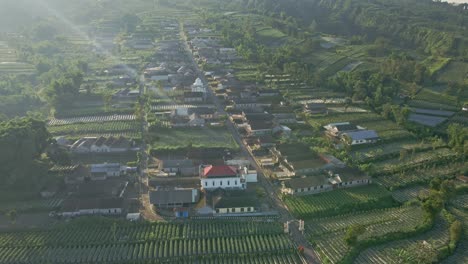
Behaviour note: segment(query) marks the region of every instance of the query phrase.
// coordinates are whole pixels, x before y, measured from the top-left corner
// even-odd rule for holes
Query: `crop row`
[[[37,211],[49,211],[55,209],[59,207],[63,201],[62,199],[35,199],[37,200],[23,201],[3,203],[0,204],[0,213],[1,211],[5,212],[11,210],[15,210],[19,212],[30,211],[32,210]]]
[[[91,133],[98,133],[121,132],[127,132],[138,131],[142,125],[136,121],[110,121],[112,122],[94,123],[77,123],[73,124],[52,126],[48,127],[49,131],[54,135],[79,135]]]
[[[351,226],[358,224],[364,226],[365,230],[358,237],[359,240],[365,240],[369,238],[378,237],[395,232],[407,232],[413,230],[421,222],[423,213],[421,208],[410,206],[405,207],[375,210],[368,212],[364,212],[317,219],[306,221],[306,231],[310,238],[317,246],[322,259],[326,259],[334,263],[338,262],[346,254],[348,247],[345,243],[344,238],[346,230]]]
[[[403,203],[409,200],[415,199],[419,197],[421,195],[427,195],[429,192],[428,188],[420,185],[414,185],[416,186],[412,186],[405,188],[399,189],[392,192],[392,197],[399,202]]]
[[[380,246],[372,247],[362,252],[356,260],[356,263],[402,263],[400,257],[400,253],[402,253],[412,246],[418,243],[428,242],[433,248],[437,249],[447,244],[449,240],[448,223],[442,219],[438,219],[433,229],[428,232],[416,237],[388,243]],[[406,253],[411,255],[416,253],[414,252],[407,251]]]
[[[131,225],[125,224],[117,225],[113,232],[109,226],[105,228],[99,225],[92,225],[87,227],[77,226],[73,226],[61,229],[43,230],[24,232],[6,232],[0,233],[0,247],[13,246],[27,246],[60,245],[97,244],[103,243],[120,242],[139,242],[151,240],[168,240],[172,239],[218,237],[233,236],[256,235],[279,234],[283,231],[279,223],[249,222],[212,222],[208,223],[204,222],[193,222],[185,224],[174,224],[160,223]]]
[[[49,126],[62,125],[72,124],[79,123],[106,122],[115,121],[126,121],[135,120],[135,115],[127,114],[129,115],[116,114],[115,115],[99,116],[87,116],[75,117],[59,119],[51,119],[48,123]]]
[[[225,255],[227,256],[241,254],[291,254],[294,250],[294,246],[286,235],[283,234],[279,235],[264,235],[246,236],[242,237],[193,239],[154,241],[139,243],[121,243],[97,245],[69,246],[48,246],[26,247],[6,247],[0,248],[0,259],[4,260],[8,263],[12,262],[17,263],[47,262],[84,263],[115,263],[125,261],[137,261],[155,259],[166,260],[187,257],[213,255]]]
[[[388,191],[375,185],[371,185],[338,190],[313,195],[299,196],[288,196],[284,199],[288,207],[296,216],[306,218],[316,216],[323,216],[343,213],[355,210],[364,209],[366,210],[375,208],[383,205],[387,207],[392,203],[392,199]]]
[[[434,165],[423,165],[421,167],[407,171],[402,171],[387,175],[379,177],[378,182],[388,188],[394,188],[403,187],[411,184],[418,183],[422,183],[427,182],[434,178],[439,177],[446,177],[457,173],[465,168],[465,164],[462,162],[454,162],[450,164]]]
[[[396,223],[395,227],[400,224],[404,225],[409,222],[413,222],[412,225],[419,222],[422,217],[422,212],[421,208],[412,206],[403,206],[403,207],[383,209],[374,210],[367,212],[362,212],[331,217],[314,219],[310,221],[307,221],[307,233],[312,236],[316,236],[347,229],[350,225],[357,224],[369,226],[365,233],[375,234],[375,230],[371,226],[383,224],[388,225],[391,223]],[[413,220],[415,221],[408,221]]]

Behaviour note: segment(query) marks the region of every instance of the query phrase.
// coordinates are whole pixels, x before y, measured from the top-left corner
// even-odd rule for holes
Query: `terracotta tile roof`
[[[221,177],[232,176],[236,176],[237,174],[236,168],[232,166],[222,165],[218,166],[208,165],[210,166],[206,166],[203,170],[203,177]]]

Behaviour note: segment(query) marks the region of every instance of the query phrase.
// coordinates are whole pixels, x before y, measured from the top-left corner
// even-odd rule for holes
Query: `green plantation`
[[[217,128],[204,127],[200,128],[174,128],[172,129],[158,128],[156,132],[149,134],[149,138],[153,140],[152,148],[155,150],[162,150],[166,149],[171,150],[175,150],[189,147],[200,148],[222,148],[237,149],[238,147],[230,132],[225,128]]]
[[[163,263],[167,262],[190,263],[221,263],[225,261],[232,263],[245,263],[250,260],[259,263],[297,263],[299,257],[294,245],[286,235],[282,234],[282,227],[279,223],[233,221],[213,222],[197,221],[185,224],[154,223],[150,224],[135,224],[123,222],[115,222],[111,220],[101,221],[90,219],[54,229],[30,231],[0,233],[0,259],[12,262],[42,263],[70,261],[81,263],[100,263],[104,262],[117,263]]]
[[[296,216],[300,218],[309,218],[321,216],[335,215],[350,212],[393,206],[395,204],[389,192],[384,188],[374,185],[364,186],[338,190],[313,195],[297,196],[288,196],[285,198],[285,202],[291,212]]]

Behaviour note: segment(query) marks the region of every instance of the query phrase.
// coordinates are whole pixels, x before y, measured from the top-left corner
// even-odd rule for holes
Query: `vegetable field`
[[[418,243],[422,243],[425,241],[430,244],[433,248],[438,249],[448,244],[449,238],[448,223],[442,219],[439,219],[436,223],[433,229],[428,232],[416,237],[388,243],[381,246],[372,247],[362,252],[356,260],[355,263],[404,263],[404,261],[400,257],[405,254],[413,254],[415,253],[404,250]]]
[[[291,212],[299,218],[308,218],[318,216],[323,216],[334,215],[349,212],[363,210],[367,210],[379,207],[389,207],[393,204],[393,200],[389,192],[385,189],[376,185],[372,185],[368,186],[364,186],[338,190],[313,195],[299,196],[287,196],[285,199],[286,204]]]
[[[119,224],[103,224],[71,225],[50,230],[43,230],[0,233],[0,259],[10,262],[19,263],[130,263],[141,261],[150,260],[154,263],[172,262],[185,263],[244,263],[253,261],[255,263],[299,263],[299,257],[295,251],[295,247],[287,235],[282,234],[282,226],[277,223],[249,222],[196,222],[185,224],[164,223],[138,224],[119,222]]]
[[[135,120],[135,116],[133,115],[119,115],[115,114],[117,115],[101,116],[85,116],[69,118],[57,119],[53,119],[48,122],[48,126],[63,125],[79,123],[103,122],[118,121],[126,121]]]
[[[70,137],[85,136],[109,134],[114,134],[125,135],[133,133],[137,133],[141,127],[138,121],[133,120],[131,121],[117,121],[103,122],[81,123],[76,123],[70,124],[49,126],[48,129],[52,135],[65,135]]]
[[[334,263],[338,262],[345,255],[349,248],[344,241],[345,232],[349,226],[359,224],[365,226],[365,231],[359,236],[359,240],[382,236],[389,233],[398,232],[405,232],[410,231],[420,223],[423,213],[420,207],[406,206],[404,207],[374,210],[369,212],[362,212],[331,217],[315,219],[310,221],[306,221],[306,228],[309,239],[313,241],[316,245],[319,253],[323,259],[327,259]]]

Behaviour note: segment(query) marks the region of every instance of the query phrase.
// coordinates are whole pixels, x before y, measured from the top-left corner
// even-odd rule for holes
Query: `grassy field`
[[[391,194],[385,189],[376,185],[371,185],[337,190],[313,195],[299,196],[285,196],[285,202],[289,209],[296,217],[303,218],[309,218],[317,216],[323,216],[341,214],[345,212],[350,212],[354,211],[367,210],[380,207],[388,207],[394,204]]]
[[[210,147],[218,147],[235,149],[239,147],[231,135],[231,133],[224,128],[208,128],[172,129],[167,129],[161,128],[155,133],[149,135],[156,140],[154,142],[151,147],[156,150],[163,149],[172,149],[185,148],[189,146],[196,147],[196,148],[203,147],[209,148]]]

